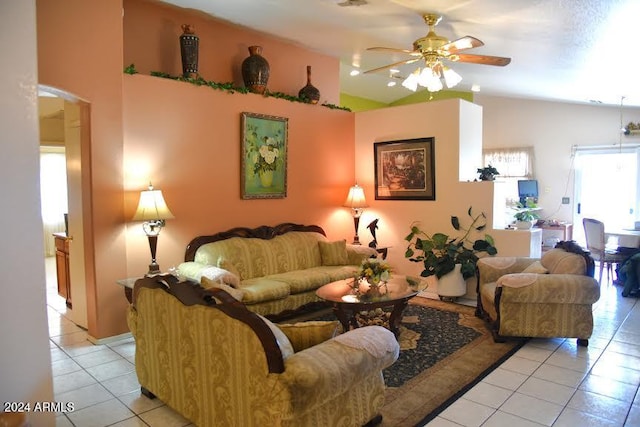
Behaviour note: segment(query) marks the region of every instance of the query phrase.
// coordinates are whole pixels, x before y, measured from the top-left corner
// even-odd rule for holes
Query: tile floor
[[[574,339],[537,339],[530,342],[428,424],[429,427],[476,426],[491,427],[588,426],[640,426],[640,306],[635,298],[621,298],[620,289],[603,283],[601,300],[594,306],[595,328],[587,349],[576,346]],[[156,399],[151,400],[141,395],[134,368],[135,344],[131,338],[105,345],[94,345],[86,340],[87,333],[65,317],[66,307],[56,291],[54,259],[47,258],[47,295],[54,392],[56,401],[74,401],[76,411],[57,416],[57,426],[150,426],[155,427],[192,426],[188,421]]]

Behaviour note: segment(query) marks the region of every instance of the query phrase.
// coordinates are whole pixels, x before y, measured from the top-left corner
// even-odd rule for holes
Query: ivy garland
[[[213,89],[225,91],[232,94],[237,92],[245,94],[250,92],[248,88],[244,87],[237,87],[231,82],[220,83],[212,81],[208,81],[199,76],[195,77],[174,76],[167,73],[156,71],[151,71],[149,75],[156,77],[165,78],[190,83],[199,86],[207,86]],[[310,100],[306,97],[299,97],[290,95],[280,92],[272,92],[267,89],[264,94],[265,97],[272,97],[282,99],[292,102],[310,103]],[[328,103],[323,103],[322,106],[332,109],[338,109],[351,112],[350,108]],[[134,74],[138,74],[134,64],[131,64],[124,68],[124,73],[132,75]]]

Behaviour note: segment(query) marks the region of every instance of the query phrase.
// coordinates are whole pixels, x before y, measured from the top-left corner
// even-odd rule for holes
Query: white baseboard
[[[94,344],[97,345],[106,345],[111,344],[115,342],[130,338],[132,337],[132,334],[129,332],[118,335],[98,339],[89,335],[88,336],[88,340]]]

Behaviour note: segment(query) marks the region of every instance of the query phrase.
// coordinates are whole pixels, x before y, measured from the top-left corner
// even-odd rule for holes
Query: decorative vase
[[[251,46],[248,48],[250,55],[242,63],[242,68],[241,68],[244,84],[251,92],[256,93],[263,94],[266,88],[269,77],[269,73],[270,69],[269,64],[265,58],[261,55],[262,51],[262,46]]]
[[[180,46],[182,63],[183,77],[196,77],[198,72],[198,59],[199,37],[194,34],[194,28],[189,24],[184,24],[181,26],[183,33],[180,37]]]
[[[438,279],[437,286],[437,292],[441,299],[452,299],[465,295],[467,291],[466,282],[462,275],[461,270],[462,264],[455,264],[454,270],[444,275]]]
[[[273,177],[274,171],[270,170],[266,170],[268,171],[263,171],[259,172],[259,176],[262,187],[267,188],[272,186],[273,181]]]
[[[315,87],[311,83],[311,66],[307,66],[307,84],[298,92],[298,97],[303,99],[306,102],[313,104],[317,104],[320,98],[320,91]]]

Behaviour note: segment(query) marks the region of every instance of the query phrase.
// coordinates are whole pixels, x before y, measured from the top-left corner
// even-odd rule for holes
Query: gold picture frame
[[[253,113],[243,112],[241,122],[241,143],[242,147],[241,176],[241,199],[286,198],[287,192],[287,170],[288,118]]]

